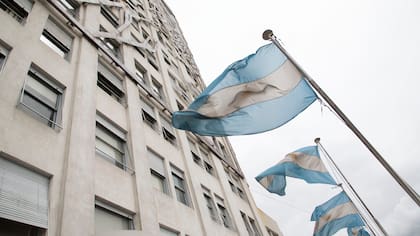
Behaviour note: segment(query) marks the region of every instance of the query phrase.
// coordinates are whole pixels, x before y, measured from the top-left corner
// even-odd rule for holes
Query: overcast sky
[[[186,0],[165,0],[176,16],[203,78],[208,86],[228,65],[254,52],[261,46],[268,43],[260,38],[263,31],[269,27],[283,42],[287,50],[337,104],[389,163],[416,191],[420,193],[420,99],[417,94],[420,87],[420,1],[412,0],[343,1],[339,0],[289,0],[285,1],[217,0],[208,1]],[[286,154],[304,146],[314,145],[313,138],[318,137],[359,194],[390,235],[407,236],[420,235],[420,209],[341,121],[329,111],[316,102],[296,118],[280,128],[262,134],[230,138],[257,205],[275,219],[286,236],[312,235],[314,223],[309,220],[314,207],[326,201],[340,191],[327,185],[307,184],[300,180],[289,178],[285,196],[281,197],[267,192],[255,181],[254,177],[283,158]],[[343,230],[336,235],[347,235]]]

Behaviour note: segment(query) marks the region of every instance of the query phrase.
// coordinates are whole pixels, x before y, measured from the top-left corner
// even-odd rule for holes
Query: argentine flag
[[[347,196],[345,192],[342,192],[337,195],[323,204],[316,207],[311,217],[311,221],[316,221],[314,232],[314,236],[330,236],[334,234],[338,231],[343,228],[352,228],[356,227],[365,226],[359,214],[357,209]]]
[[[286,157],[277,164],[271,167],[260,174],[255,179],[270,192],[275,193],[281,196],[285,195],[286,180],[286,176],[303,179],[308,183],[321,183],[335,185],[337,185],[322,162],[318,150],[317,146],[309,146],[297,150],[286,155]]]
[[[354,228],[349,228],[347,229],[348,235],[349,236],[370,236],[370,234],[362,227],[358,227]]]
[[[249,56],[232,64],[202,92],[186,110],[174,112],[172,119],[172,123],[175,128],[191,131],[200,135],[219,136],[254,134],[274,129],[286,123],[304,110],[317,99],[316,94],[304,79],[301,73],[275,45],[271,43],[258,49],[256,53]]]

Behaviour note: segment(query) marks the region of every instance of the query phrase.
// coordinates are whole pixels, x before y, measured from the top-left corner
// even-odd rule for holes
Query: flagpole
[[[386,231],[372,213],[354,189],[353,187],[338,167],[336,163],[334,161],[320,142],[320,138],[316,138],[314,141],[321,150],[325,155],[327,157],[327,161],[332,164],[331,165],[334,171],[338,174],[342,181],[356,198],[357,198],[358,201],[373,220],[378,228],[380,229],[382,234],[384,235],[388,235]]]
[[[272,41],[279,49],[283,53],[287,56],[288,60],[293,63],[296,68],[301,72],[305,79],[329,105],[343,121],[346,125],[359,139],[383,166],[419,207],[420,205],[420,197],[413,188],[400,177],[373,146],[370,143],[356,127],[347,117],[341,110],[320,87],[297,63],[289,54],[277,40],[276,36],[273,34],[272,30],[265,30],[263,33],[263,39]]]

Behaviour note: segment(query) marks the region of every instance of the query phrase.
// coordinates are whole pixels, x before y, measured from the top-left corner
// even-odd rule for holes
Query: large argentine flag
[[[314,236],[328,236],[332,235],[338,231],[343,228],[352,228],[361,226],[365,226],[356,208],[345,193],[346,192],[342,192],[337,195],[323,204],[316,207],[311,217],[311,221],[316,221],[314,232]]]
[[[336,183],[327,170],[320,158],[317,146],[309,146],[297,150],[286,155],[286,157],[277,164],[266,170],[256,177],[255,179],[270,192],[275,193],[281,196],[285,195],[286,181],[286,176],[302,179],[309,183],[320,183],[336,185]]]
[[[317,99],[316,94],[303,78],[302,74],[298,70],[274,44],[268,44],[258,49],[256,53],[249,56],[232,64],[196,98],[187,110],[175,112],[172,118],[173,126],[179,129],[187,130],[202,135],[220,136],[252,134],[267,131],[283,125],[296,116]]]

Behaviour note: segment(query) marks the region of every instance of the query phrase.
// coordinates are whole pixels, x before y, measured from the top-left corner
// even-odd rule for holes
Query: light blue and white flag
[[[219,136],[252,134],[259,133],[277,128],[291,120],[318,98],[312,89],[307,83],[300,72],[274,44],[268,44],[258,49],[256,53],[249,56],[232,64],[204,90],[186,110],[173,113],[172,123],[175,128],[186,130],[202,135]]]
[[[352,228],[356,227],[365,226],[359,214],[357,209],[347,196],[345,192],[342,192],[337,195],[323,204],[316,207],[311,217],[311,221],[316,221],[314,232],[314,236],[330,236],[334,234],[338,231],[343,228]]]
[[[347,230],[348,234],[348,236],[370,236],[370,234],[362,227],[356,227],[352,228],[348,228]]]
[[[281,196],[285,195],[286,180],[286,176],[303,179],[308,183],[320,183],[336,185],[336,183],[322,162],[318,150],[317,146],[309,146],[297,150],[286,155],[286,157],[277,164],[266,170],[256,177],[255,179],[270,192],[275,193]]]

